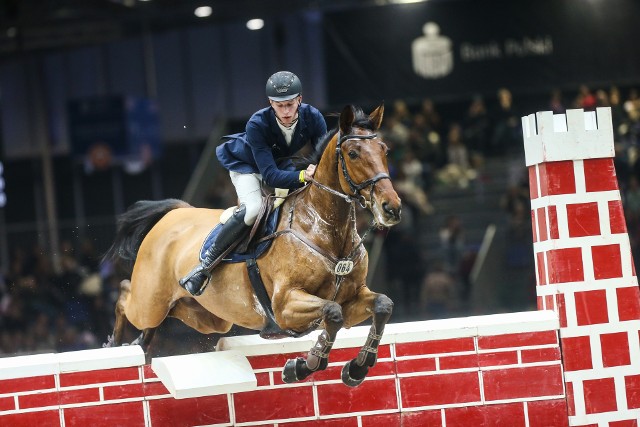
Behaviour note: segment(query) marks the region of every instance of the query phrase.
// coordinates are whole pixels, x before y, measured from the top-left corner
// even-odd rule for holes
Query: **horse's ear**
[[[340,115],[339,124],[341,133],[348,134],[352,127],[353,122],[355,117],[355,113],[353,107],[350,105],[346,105]]]
[[[379,129],[381,127],[383,118],[384,108],[384,104],[380,104],[369,116],[369,118],[373,125],[375,130]]]

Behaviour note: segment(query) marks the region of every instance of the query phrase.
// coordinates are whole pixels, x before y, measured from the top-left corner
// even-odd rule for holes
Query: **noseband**
[[[340,136],[336,146],[336,155],[341,165],[343,175],[349,186],[352,192],[352,196],[358,198],[360,205],[365,209],[367,202],[363,195],[359,195],[359,191],[371,185],[370,199],[369,204],[372,199],[374,187],[377,182],[383,179],[390,179],[389,175],[385,173],[377,173],[375,176],[364,181],[357,185],[350,176],[346,165],[346,161],[341,150],[341,145],[348,140],[368,140],[376,138],[377,134],[374,133],[369,135],[365,135],[349,134]]]

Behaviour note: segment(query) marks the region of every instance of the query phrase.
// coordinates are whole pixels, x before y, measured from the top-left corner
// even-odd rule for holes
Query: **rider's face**
[[[281,122],[286,126],[288,126],[292,124],[296,118],[298,108],[301,102],[301,95],[293,99],[285,101],[275,101],[269,100],[270,104],[274,110],[276,115]]]

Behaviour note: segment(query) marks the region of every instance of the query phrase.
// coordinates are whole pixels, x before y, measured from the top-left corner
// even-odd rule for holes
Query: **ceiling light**
[[[208,6],[202,6],[197,8],[196,8],[194,12],[195,16],[202,18],[210,16],[212,13],[212,8]]]
[[[264,21],[261,19],[252,19],[248,21],[247,20],[246,27],[250,30],[258,30],[262,29],[264,25]]]
[[[387,0],[392,4],[404,4],[417,3],[426,1],[428,0]]]

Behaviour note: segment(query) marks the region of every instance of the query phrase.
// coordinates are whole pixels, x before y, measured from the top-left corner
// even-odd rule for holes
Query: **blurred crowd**
[[[99,257],[88,239],[77,249],[68,241],[62,241],[57,261],[59,265],[56,270],[51,256],[37,245],[29,248],[15,246],[12,252],[9,269],[0,278],[0,354],[58,352],[100,347],[110,333],[117,287],[110,282],[112,275],[99,264]]]
[[[507,266],[517,272],[532,267],[530,204],[520,124],[522,115],[544,110],[562,113],[568,108],[594,109],[601,106],[611,106],[615,135],[616,169],[624,205],[634,259],[640,260],[640,99],[637,89],[629,88],[622,91],[615,87],[594,90],[583,86],[573,93],[563,93],[555,89],[545,100],[518,104],[508,89],[503,88],[490,98],[475,96],[456,108],[443,104],[438,106],[429,98],[413,104],[399,99],[387,108],[381,133],[390,148],[389,163],[394,185],[404,202],[403,222],[384,234],[384,258],[388,266],[385,281],[389,283],[388,293],[397,302],[393,320],[441,318],[472,312],[469,301],[473,291],[469,277],[480,243],[468,240],[464,221],[454,212],[439,217],[434,194],[450,191],[462,192],[470,197],[469,212],[474,209],[473,201],[482,197],[483,182],[496,177],[484,166],[490,158],[507,163],[504,191],[500,198],[500,211],[496,215],[507,237]],[[0,272],[0,355],[55,351],[65,351],[100,347],[112,330],[114,308],[118,293],[118,285],[108,265],[103,265],[90,240],[79,242],[62,242],[54,268],[52,257],[39,247],[22,247],[14,241],[7,271]],[[219,178],[209,198],[217,205],[229,205],[230,184],[225,176]],[[535,283],[530,276],[525,301],[535,308]],[[435,228],[436,248],[420,238],[428,227]],[[513,309],[507,300],[505,310]]]
[[[504,280],[510,282],[514,287],[495,294],[490,310],[535,309],[535,287],[528,178],[524,161],[521,116],[539,111],[553,111],[556,115],[574,108],[592,111],[599,107],[611,107],[616,155],[614,159],[635,262],[640,261],[640,96],[635,88],[620,89],[614,86],[595,90],[583,85],[573,92],[552,91],[545,97],[525,97],[518,103],[507,88],[500,88],[493,97],[475,96],[456,110],[443,105],[441,110],[428,98],[414,105],[398,99],[387,112],[383,130],[385,141],[391,146],[390,167],[395,187],[401,195],[405,208],[401,224],[390,231],[385,242],[388,265],[387,274],[401,309],[400,318],[413,320],[473,314],[487,308],[474,306],[470,299],[473,293],[470,275],[481,242],[467,239],[467,227],[458,211],[438,215],[438,209],[432,202],[432,195],[447,192],[462,192],[468,199],[467,213],[474,211],[474,203],[483,198],[484,184],[492,180],[505,182],[499,202],[500,210],[495,219],[505,238]],[[486,167],[488,161],[504,163],[499,173]],[[418,239],[435,226],[437,239]]]

